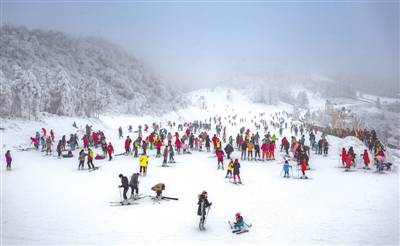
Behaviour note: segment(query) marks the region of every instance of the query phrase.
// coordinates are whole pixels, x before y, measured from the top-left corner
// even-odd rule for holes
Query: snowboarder
[[[212,204],[208,200],[208,196],[207,191],[203,191],[202,193],[198,195],[198,208],[197,212],[198,216],[202,216],[200,218],[199,229],[201,230],[205,230],[204,223],[205,225],[206,215],[209,213],[205,211],[207,207],[209,211]]]
[[[122,188],[123,188],[123,198],[125,202],[127,199],[127,193],[129,189],[128,177],[127,179],[127,177],[122,175],[123,174],[119,174],[119,178],[121,178],[121,185],[117,187]]]
[[[10,150],[7,150],[5,155],[6,163],[6,168],[7,170],[11,170],[12,157],[11,156]]]

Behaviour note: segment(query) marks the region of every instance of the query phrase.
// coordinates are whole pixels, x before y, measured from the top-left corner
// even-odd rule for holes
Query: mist
[[[22,25],[32,29],[60,31],[76,37],[97,36],[121,46],[142,61],[166,81],[177,87],[187,90],[214,86],[228,83],[232,79],[243,76],[260,78],[273,74],[281,74],[285,78],[289,77],[296,83],[296,78],[315,74],[352,85],[361,90],[380,95],[395,95],[399,93],[399,2],[350,2],[309,3],[237,2],[116,2],[112,3],[96,2],[22,2],[2,2],[1,7],[1,24]]]

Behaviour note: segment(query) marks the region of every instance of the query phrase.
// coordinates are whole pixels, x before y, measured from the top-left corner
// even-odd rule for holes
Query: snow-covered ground
[[[111,207],[108,202],[120,200],[118,173],[129,176],[138,170],[138,160],[130,156],[116,156],[113,161],[102,160],[93,162],[101,169],[93,172],[78,171],[77,150],[71,160],[45,156],[41,152],[33,151],[17,152],[12,146],[29,143],[29,137],[43,127],[56,130],[56,139],[77,130],[71,126],[75,120],[79,127],[89,123],[96,130],[104,130],[108,141],[112,141],[117,153],[122,153],[124,139],[118,140],[117,128],[122,125],[125,137],[128,125],[160,123],[165,127],[168,120],[179,122],[208,119],[216,114],[223,116],[238,114],[238,117],[247,117],[247,124],[241,124],[237,121],[237,128],[227,126],[228,134],[235,136],[241,125],[253,129],[249,122],[251,118],[259,120],[259,113],[266,112],[264,119],[270,121],[270,113],[291,109],[287,105],[269,106],[252,103],[237,91],[219,88],[214,90],[200,90],[190,94],[193,104],[186,109],[157,117],[103,116],[96,120],[75,118],[51,117],[40,122],[4,121],[2,125],[6,130],[2,132],[1,203],[1,245],[22,244],[67,244],[74,245],[78,244],[181,245],[206,244],[213,245],[266,245],[298,244],[347,245],[399,245],[399,185],[396,160],[394,171],[379,175],[372,170],[357,169],[353,172],[344,172],[339,166],[338,151],[343,146],[354,145],[356,150],[364,148],[354,139],[339,139],[328,135],[331,148],[328,157],[311,155],[310,164],[313,170],[308,173],[310,180],[286,179],[281,178],[282,159],[277,151],[277,161],[261,162],[241,161],[242,186],[234,185],[224,178],[225,171],[217,170],[217,162],[212,153],[194,151],[192,155],[176,155],[174,167],[162,168],[160,158],[155,158],[155,150],[150,151],[148,175],[140,178],[140,193],[153,194],[150,188],[159,181],[166,184],[165,196],[179,197],[179,201],[164,201],[160,204],[155,204],[148,198],[140,200],[138,205],[118,207]],[[207,219],[206,231],[200,232],[198,228],[197,195],[206,189],[213,204]],[[232,234],[226,221],[234,219],[235,212],[241,212],[247,222],[253,225],[249,233],[238,235]],[[11,149],[13,158],[13,171],[5,171],[4,149]],[[200,97],[207,109],[201,109]],[[232,157],[240,157],[236,150]],[[291,136],[286,130],[283,135]],[[298,175],[294,168],[294,176]]]

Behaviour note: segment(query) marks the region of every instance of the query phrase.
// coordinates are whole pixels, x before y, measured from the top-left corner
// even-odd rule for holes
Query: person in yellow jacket
[[[144,153],[142,153],[139,158],[140,174],[142,176],[146,176],[147,171],[148,161],[149,157]]]
[[[248,160],[250,160],[250,156],[251,156],[251,160],[253,160],[253,152],[254,146],[253,142],[249,142],[247,146],[248,154]]]
[[[227,171],[225,179],[226,178],[232,178],[233,164],[234,162],[231,158],[230,161],[227,167]]]
[[[221,141],[218,139],[217,138],[216,145],[216,150],[220,150],[221,148]]]

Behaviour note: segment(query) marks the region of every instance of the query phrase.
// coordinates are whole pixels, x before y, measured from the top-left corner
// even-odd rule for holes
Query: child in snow
[[[232,174],[234,161],[232,160],[231,159],[227,167],[227,171],[225,179],[226,178],[232,178]]]
[[[284,176],[285,177],[289,178],[290,177],[289,172],[289,168],[292,168],[291,164],[290,166],[288,160],[285,160],[285,162],[283,166]]]
[[[244,220],[240,213],[236,213],[235,216],[235,221],[233,225],[235,230],[241,230],[244,226]]]

